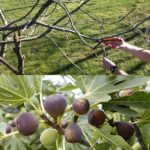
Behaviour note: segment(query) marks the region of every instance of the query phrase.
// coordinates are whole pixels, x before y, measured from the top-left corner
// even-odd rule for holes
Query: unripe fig
[[[66,128],[65,133],[65,138],[68,142],[73,143],[77,143],[82,141],[82,132],[80,128],[78,127],[79,126],[74,123],[73,123],[71,124]]]
[[[16,120],[15,119],[9,122],[9,126],[14,127],[16,127]]]
[[[29,136],[33,134],[34,132],[35,134],[35,132],[38,127],[38,122],[34,115],[28,112],[26,112],[22,113],[17,119],[16,122],[16,126],[18,130],[22,135]]]
[[[49,96],[45,99],[44,103],[44,107],[46,111],[51,117],[56,118],[64,113],[65,110],[67,105],[66,100],[63,96],[59,94],[57,94]]]
[[[92,125],[98,127],[104,123],[106,118],[104,111],[100,110],[91,110],[88,116],[88,122]]]
[[[50,146],[54,143],[56,142],[58,131],[55,129],[50,128],[45,130],[44,130],[41,135],[40,138],[40,142],[41,140],[42,145],[46,146],[44,147]]]
[[[7,134],[11,133],[12,129],[11,126],[7,125],[6,130],[6,131]]]
[[[132,147],[133,150],[141,150],[141,147],[139,143],[135,143]]]
[[[88,101],[89,100],[83,99],[76,99],[78,100],[74,100],[72,105],[73,109],[77,114],[82,115],[86,114],[89,110],[90,109],[90,105]]]
[[[115,122],[116,129],[118,134],[119,135],[126,140],[130,139],[134,133],[134,128],[132,124],[125,122]]]

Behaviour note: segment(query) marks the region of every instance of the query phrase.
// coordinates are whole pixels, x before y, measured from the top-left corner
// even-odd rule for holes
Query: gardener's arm
[[[150,50],[148,50],[134,46],[126,42],[121,38],[115,37],[117,38],[112,38],[112,41],[105,42],[104,41],[105,45],[109,46],[113,48],[120,49],[124,50],[124,51],[132,53],[132,55],[133,55],[138,58],[149,63],[150,63]]]
[[[105,57],[103,59],[103,67],[108,70],[110,70],[113,74],[118,75],[129,75],[127,73],[117,67],[117,65],[109,59]]]

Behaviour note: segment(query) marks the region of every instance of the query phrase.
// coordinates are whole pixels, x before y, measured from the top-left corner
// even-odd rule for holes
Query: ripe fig
[[[45,99],[44,103],[44,107],[46,111],[51,117],[56,118],[64,113],[65,110],[67,105],[66,100],[62,95],[58,94],[54,94],[54,95],[49,96]]]
[[[6,131],[7,134],[11,133],[12,129],[11,126],[7,125],[6,130]]]
[[[29,136],[33,134],[34,132],[35,134],[35,132],[38,127],[38,122],[34,115],[28,112],[26,112],[22,113],[17,119],[16,122],[16,126],[18,130],[22,135]]]
[[[83,99],[77,99],[75,100],[74,100],[72,105],[73,109],[78,115],[82,115],[86,114],[89,110],[90,109],[90,105],[88,101],[89,100]]]
[[[104,123],[106,118],[105,114],[103,110],[91,110],[88,116],[88,122],[92,125],[98,127]]]
[[[118,134],[119,135],[126,140],[130,139],[134,133],[134,128],[132,124],[125,122],[115,122],[116,129]]]
[[[74,123],[71,124],[66,128],[65,133],[65,138],[68,142],[73,143],[77,143],[82,141],[82,132],[78,125],[77,125]]]
[[[56,129],[49,128],[45,130],[44,130],[41,135],[40,138],[40,140],[42,144],[43,145],[47,147],[47,146],[51,146],[52,144],[56,142],[56,140],[58,132]]]

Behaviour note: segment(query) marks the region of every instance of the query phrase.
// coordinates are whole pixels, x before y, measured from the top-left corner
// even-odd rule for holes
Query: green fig
[[[40,141],[42,144],[43,145],[46,147],[50,146],[56,142],[58,131],[56,129],[48,128],[49,129],[45,129],[42,133],[40,137]]]

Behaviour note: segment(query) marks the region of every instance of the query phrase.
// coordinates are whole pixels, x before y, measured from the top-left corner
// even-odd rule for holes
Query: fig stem
[[[112,119],[109,119],[107,116],[107,120],[108,122],[111,127],[115,127],[115,123],[112,117]]]
[[[42,91],[42,87],[43,81],[44,80],[40,79],[40,89],[39,96],[41,108],[43,113],[45,113],[44,104],[43,104]]]
[[[78,115],[74,114],[73,120],[74,124],[75,122],[76,124],[79,117]]]
[[[137,124],[133,124],[133,125],[135,129],[135,134],[141,147],[141,150],[148,150],[143,140],[143,137],[141,132]],[[131,121],[134,122],[134,118],[131,118]]]
[[[0,141],[5,140],[3,139],[7,138],[11,136],[19,133],[20,132],[16,131],[8,134],[6,134],[0,138]]]
[[[40,116],[45,122],[45,123],[49,125],[53,128],[57,130],[58,130],[59,133],[64,134],[64,129],[60,127],[60,126],[53,122],[49,120],[45,114],[43,114]]]
[[[86,136],[86,132],[85,134],[82,130],[82,132],[86,139],[89,145],[88,147],[90,147],[94,150],[95,150],[95,149],[93,145],[90,141],[87,135]]]

